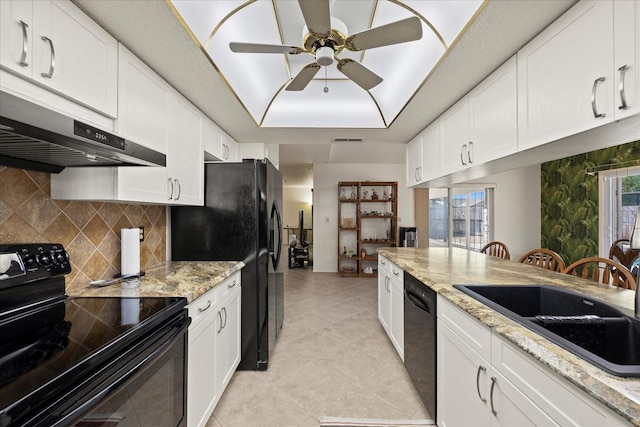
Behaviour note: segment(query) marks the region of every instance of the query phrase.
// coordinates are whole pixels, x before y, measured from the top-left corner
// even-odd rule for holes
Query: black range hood
[[[41,106],[4,92],[0,92],[0,165],[59,174],[66,167],[109,166],[166,166],[166,155],[148,148]]]

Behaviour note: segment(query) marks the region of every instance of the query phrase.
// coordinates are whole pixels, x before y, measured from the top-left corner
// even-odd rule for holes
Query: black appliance
[[[405,271],[404,276],[404,365],[429,414],[435,420],[437,415],[436,410],[436,311],[437,303],[436,292]]]
[[[59,174],[67,166],[166,166],[166,155],[123,138],[7,93],[0,91],[0,165]]]
[[[418,243],[417,228],[415,227],[399,227],[399,247],[417,247]]]
[[[209,163],[205,165],[205,207],[171,207],[171,243],[173,260],[197,260],[242,261],[247,265],[242,269],[241,314],[241,360],[238,370],[263,370],[268,368],[269,353],[279,336],[284,317],[284,286],[282,252],[282,223],[281,219],[282,193],[282,175],[268,160],[247,159],[239,163]]]
[[[186,371],[187,329],[190,322],[183,298],[75,298],[65,296],[65,275],[71,271],[69,256],[60,244],[0,245],[0,427],[117,425],[121,422],[134,426],[148,425],[173,427],[186,425]]]

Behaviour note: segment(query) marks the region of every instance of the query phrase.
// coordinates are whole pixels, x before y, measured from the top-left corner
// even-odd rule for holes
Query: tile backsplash
[[[69,253],[72,264],[72,271],[66,278],[67,290],[82,286],[93,280],[112,277],[120,271],[120,232],[122,228],[144,226],[146,239],[141,243],[140,263],[143,270],[163,263],[166,259],[166,210],[165,206],[120,203],[52,200],[50,196],[50,174],[0,166],[0,243],[21,243],[46,242],[62,244]]]

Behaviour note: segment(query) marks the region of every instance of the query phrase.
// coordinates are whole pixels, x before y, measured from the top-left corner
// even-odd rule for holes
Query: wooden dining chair
[[[553,271],[562,272],[565,270],[566,266],[562,258],[558,253],[546,248],[537,248],[539,249],[534,249],[524,254],[519,260],[520,263],[527,264]]]
[[[565,268],[564,273],[592,280],[597,282],[622,288],[636,290],[636,285],[635,278],[625,266],[617,262],[607,258],[597,257],[589,257],[576,261]]]
[[[489,255],[497,257],[508,260],[510,259],[510,255],[509,251],[507,247],[504,243],[497,241],[492,241],[487,244],[481,248],[480,252]]]
[[[629,269],[631,268],[631,264],[638,255],[640,250],[630,248],[629,245],[630,242],[629,239],[618,239],[611,245],[609,253],[609,258],[623,265]]]

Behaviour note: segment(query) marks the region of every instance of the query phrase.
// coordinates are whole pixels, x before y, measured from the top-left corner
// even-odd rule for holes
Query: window
[[[430,246],[449,246],[453,246],[478,251],[491,240],[493,226],[490,220],[492,208],[491,197],[493,189],[488,188],[480,190],[456,189],[449,190],[447,195],[430,199]],[[449,212],[451,212],[451,220],[449,220]],[[448,232],[451,224],[452,232]]]
[[[600,245],[600,256],[608,257],[610,247],[617,239],[630,239],[635,222],[637,210],[640,205],[640,167],[599,172],[600,192]]]

